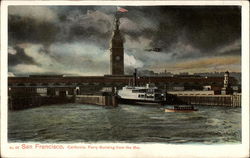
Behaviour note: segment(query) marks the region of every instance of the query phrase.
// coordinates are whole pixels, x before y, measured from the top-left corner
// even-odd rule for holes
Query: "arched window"
[[[77,83],[77,86],[82,86],[84,84],[80,83]]]
[[[40,85],[44,86],[48,86],[48,83],[43,83]]]
[[[60,86],[60,83],[55,83],[52,85],[56,86]]]
[[[26,86],[22,83],[18,83],[20,84],[17,84],[17,86]]]
[[[37,84],[33,83],[31,83],[30,86],[37,86]]]

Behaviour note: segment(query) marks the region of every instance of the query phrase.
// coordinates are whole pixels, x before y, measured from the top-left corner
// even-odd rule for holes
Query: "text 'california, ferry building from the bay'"
[[[128,84],[133,81],[133,75],[124,75],[124,48],[123,46],[124,40],[120,30],[119,29],[120,22],[119,21],[119,14],[116,14],[114,22],[115,27],[114,28],[112,38],[110,42],[110,75],[98,76],[75,76],[53,75],[32,75],[25,77],[8,77],[8,87],[9,93],[7,94],[13,96],[21,94],[47,96],[70,95],[74,95],[76,92],[76,88],[78,94],[91,94],[99,92],[105,89],[113,89],[115,88],[120,89]],[[168,91],[183,91],[198,90],[206,94],[212,95],[213,94],[220,94],[223,87],[225,91],[224,82],[225,78],[224,76],[218,77],[208,77],[200,76],[188,75],[186,76],[140,76],[137,80],[137,85],[144,85],[148,83],[153,83],[160,89]],[[236,79],[232,77],[227,76],[228,81],[229,85],[236,85],[238,84]],[[207,92],[203,89],[208,87]],[[223,91],[223,94],[227,94],[227,92]]]

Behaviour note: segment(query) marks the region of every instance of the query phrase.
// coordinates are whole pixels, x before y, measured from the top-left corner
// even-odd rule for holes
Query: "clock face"
[[[116,56],[115,58],[118,62],[120,60],[120,56]]]

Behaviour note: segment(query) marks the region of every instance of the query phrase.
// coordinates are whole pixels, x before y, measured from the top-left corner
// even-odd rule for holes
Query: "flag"
[[[120,7],[117,7],[117,11],[120,12],[127,12],[129,11],[125,9]]]

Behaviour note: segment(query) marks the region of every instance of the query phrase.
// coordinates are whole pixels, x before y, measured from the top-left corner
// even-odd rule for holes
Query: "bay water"
[[[73,103],[71,104],[62,104],[46,106],[16,111],[8,111],[8,142],[32,142],[55,143],[72,143],[95,142],[113,142],[142,143],[151,142],[173,144],[192,144],[196,143],[209,144],[232,144],[241,142],[241,108],[237,108],[213,106],[196,106],[198,111],[186,113],[174,112],[175,113],[164,112],[165,106],[144,106],[126,105],[120,104],[119,107],[114,108],[99,106]]]

